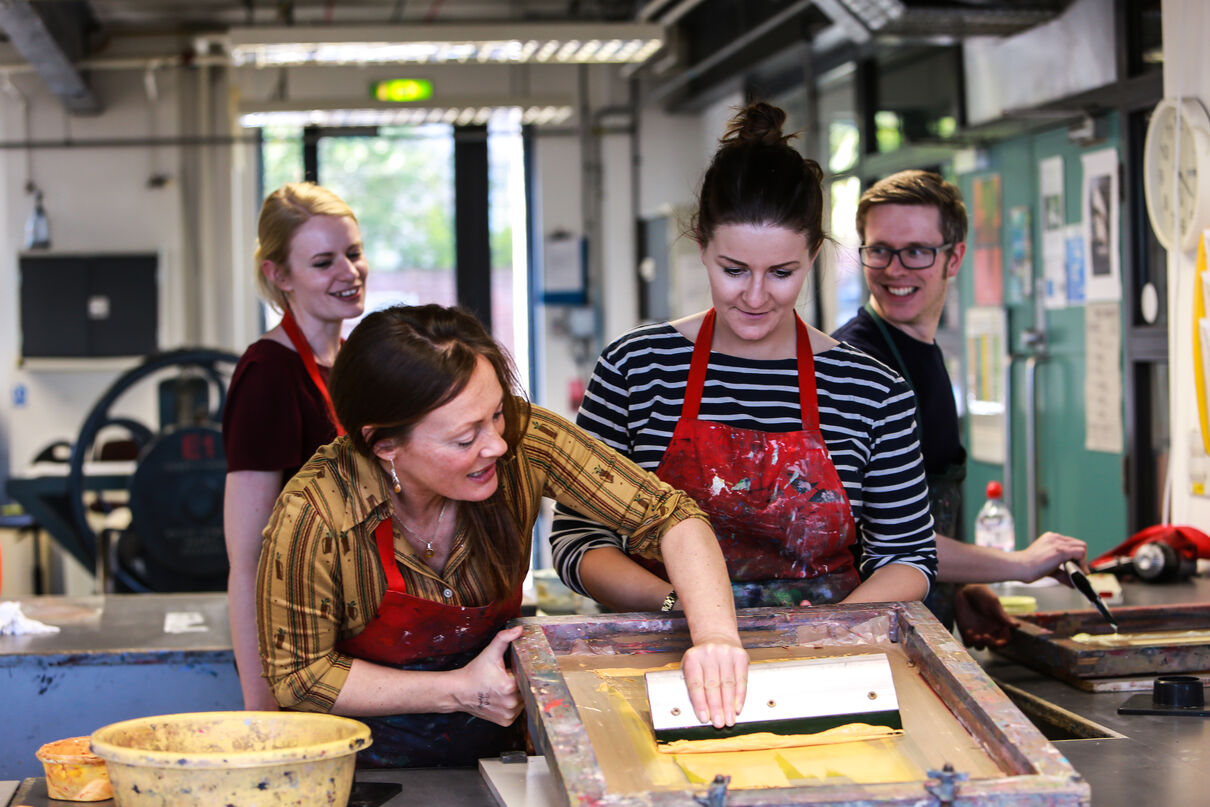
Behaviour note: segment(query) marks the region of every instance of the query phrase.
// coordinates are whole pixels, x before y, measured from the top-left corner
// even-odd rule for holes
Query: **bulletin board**
[[[1047,357],[1037,367],[1038,485],[1047,494],[1038,509],[1039,530],[1052,530],[1088,541],[1090,554],[1100,554],[1126,539],[1127,511],[1125,497],[1104,494],[1124,489],[1122,433],[1090,447],[1087,440],[1089,414],[1100,423],[1122,414],[1120,402],[1090,414],[1087,403],[1087,381],[1111,389],[1112,374],[1120,378],[1125,372],[1124,350],[1104,337],[1103,329],[1094,331],[1101,344],[1095,368],[1089,364],[1087,309],[1083,222],[1090,203],[1086,197],[1085,156],[1118,148],[1120,125],[1117,115],[1108,115],[1103,122],[1104,139],[1088,148],[1070,140],[1064,126],[991,144],[980,172],[959,176],[957,183],[971,205],[975,194],[975,180],[999,175],[1002,210],[1028,208],[1030,254],[1035,257],[1036,296],[1006,293],[1003,297],[1007,339],[1005,353],[1027,354],[1022,333],[1034,326],[1041,310],[1048,334]],[[1014,362],[1007,416],[1014,441],[1011,487],[1013,515],[1024,530],[1027,512],[1025,432],[1025,361]],[[971,458],[964,487],[966,534],[973,534],[972,522],[990,480],[1004,481],[1004,464]],[[958,278],[963,310],[977,305],[976,280],[968,260]],[[1006,260],[1025,249],[1012,241],[1021,235],[1004,226],[1001,241]],[[971,448],[970,419],[962,426],[964,443]],[[1109,228],[1119,251],[1122,228]],[[1007,292],[1011,290],[1011,266],[1004,273]],[[1121,299],[1100,304],[1118,307],[1120,320]]]

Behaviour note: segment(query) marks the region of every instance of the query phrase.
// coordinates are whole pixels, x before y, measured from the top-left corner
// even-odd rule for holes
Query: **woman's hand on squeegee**
[[[716,728],[734,725],[737,715],[741,712],[747,693],[748,656],[737,638],[707,638],[698,641],[683,655],[682,668],[691,702],[700,721],[709,722]]]

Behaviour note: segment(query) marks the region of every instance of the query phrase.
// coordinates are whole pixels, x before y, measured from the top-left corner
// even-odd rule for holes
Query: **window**
[[[415,126],[311,130],[312,145],[299,127],[266,127],[262,132],[262,181],[265,194],[285,183],[303,180],[307,147],[313,148],[318,180],[348,202],[357,217],[370,268],[367,284],[367,313],[393,304],[459,303],[455,271],[457,252],[455,217],[454,127],[444,123]],[[497,115],[488,125],[488,186],[490,263],[473,282],[491,283],[492,334],[514,355],[522,381],[529,384],[529,279],[526,234],[527,209],[524,136],[519,115]],[[280,315],[264,306],[266,328],[275,326]],[[345,334],[357,323],[348,321]]]

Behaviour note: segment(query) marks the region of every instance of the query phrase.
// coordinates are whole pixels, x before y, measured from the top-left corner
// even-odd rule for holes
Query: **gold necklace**
[[[431,559],[435,554],[432,541],[423,539],[411,528],[406,524],[398,513],[392,510],[392,514],[395,520],[404,531],[416,541],[421,541],[425,543],[425,548],[422,554],[425,559]],[[433,532],[435,535],[440,533],[441,528],[450,500],[446,499],[441,508],[437,522]]]

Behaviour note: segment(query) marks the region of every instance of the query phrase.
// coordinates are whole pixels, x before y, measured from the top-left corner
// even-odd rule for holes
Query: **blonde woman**
[[[228,466],[223,523],[230,565],[228,587],[229,619],[245,709],[277,709],[277,704],[261,674],[257,645],[255,587],[263,531],[281,488],[320,446],[332,441],[340,433],[327,389],[328,372],[340,347],[341,323],[364,313],[367,267],[356,217],[346,203],[328,189],[309,183],[292,183],[272,192],[264,201],[259,218],[255,276],[262,296],[284,315],[281,323],[247,348],[234,372],[223,420],[223,434]]]

